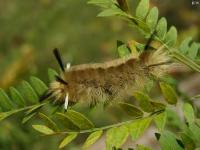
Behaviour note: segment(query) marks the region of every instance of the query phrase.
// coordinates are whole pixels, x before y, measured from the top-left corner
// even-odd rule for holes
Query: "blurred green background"
[[[59,70],[56,62],[52,54],[52,50],[56,47],[60,49],[65,62],[71,62],[72,65],[91,62],[100,62],[112,59],[117,58],[116,45],[116,40],[121,40],[125,42],[129,40],[134,39],[140,42],[146,42],[137,30],[127,25],[127,23],[117,18],[97,18],[98,8],[87,4],[87,0],[0,0],[0,84],[0,88],[8,89],[11,86],[16,86],[23,80],[28,79],[30,75],[34,75],[40,78],[48,84],[47,73],[48,68],[52,68]],[[191,0],[151,0],[151,6],[157,6],[160,12],[160,16],[166,16],[169,25],[175,25],[179,32],[179,40],[181,40],[189,35],[193,37],[198,42],[200,38],[200,6],[191,6]],[[30,130],[30,125],[20,125],[20,118],[14,118],[0,123],[0,149],[10,150],[27,149],[56,149],[59,139],[54,137],[38,137],[36,133]],[[98,125],[106,124],[114,121],[118,121],[120,117],[118,118],[111,116],[104,117],[103,110],[97,111],[93,110],[89,112],[94,121]],[[133,11],[139,0],[129,0]],[[70,145],[71,149],[78,149],[76,145],[80,144],[81,139]],[[94,117],[100,114],[102,114],[98,119]],[[114,108],[111,113],[116,114]]]

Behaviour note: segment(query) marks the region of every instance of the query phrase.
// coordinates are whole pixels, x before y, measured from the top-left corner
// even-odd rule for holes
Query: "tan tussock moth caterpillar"
[[[57,49],[54,49],[54,54],[61,68],[62,72],[60,76],[56,76],[56,80],[51,83],[49,89],[41,98],[41,100],[45,99],[48,97],[54,98],[54,102],[60,104],[64,104],[64,108],[67,109],[68,103],[72,103],[83,102],[93,106],[100,102],[104,103],[117,100],[122,100],[132,96],[134,90],[138,90],[142,84],[143,86],[147,80],[152,74],[159,77],[162,73],[167,71],[168,64],[170,59],[164,51],[164,46],[162,46],[153,52],[146,50],[137,58],[132,55],[123,58],[117,59],[103,63],[83,64],[70,67],[69,63],[65,68],[60,55]],[[146,45],[145,48],[149,48]]]

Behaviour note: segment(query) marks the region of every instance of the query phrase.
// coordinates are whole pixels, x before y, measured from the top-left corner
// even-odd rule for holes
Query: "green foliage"
[[[141,92],[136,92],[135,91],[134,96],[136,99],[137,101],[138,99],[140,107],[144,110],[142,111],[149,112],[153,112],[153,107],[150,101],[150,98],[148,97],[149,96]]]
[[[52,128],[52,130],[57,131],[59,131],[59,129],[56,123],[50,118],[46,115],[40,112],[38,115],[42,120],[45,124],[47,126],[50,128]]]
[[[175,135],[172,133],[168,131],[164,131],[159,139],[158,139],[162,150],[173,150],[171,149],[178,150],[183,150],[183,149],[178,143]]]
[[[27,111],[25,114],[25,118],[21,121],[24,123],[25,123],[37,114],[35,112],[39,110],[42,106],[46,104],[47,103],[40,104],[39,101],[39,97],[45,90],[46,92],[47,87],[43,81],[42,81],[36,77],[31,77],[30,79],[31,85],[29,82],[25,81],[22,82],[18,89],[17,89],[13,87],[10,88],[10,96],[7,95],[5,91],[1,89],[0,92],[0,107],[1,107],[3,112],[0,112],[0,116],[1,120],[6,118],[16,113],[23,111]]]
[[[136,9],[136,17],[137,17],[143,20],[143,18],[144,20],[149,10],[149,0],[141,0]]]
[[[38,96],[31,85],[26,81],[23,81],[19,89],[24,99],[28,99],[27,100],[29,104],[33,104],[37,103],[39,99]]]
[[[177,102],[177,95],[175,91],[169,84],[163,83],[161,81],[160,86],[161,90],[166,101],[170,104],[176,104]]]
[[[83,115],[77,112],[72,110],[68,110],[66,113],[66,117],[71,121],[78,127],[80,128],[78,129],[90,129],[94,127],[93,123]]]
[[[184,115],[188,123],[190,124],[194,123],[195,120],[194,111],[191,105],[191,104],[186,103],[183,105],[183,109]]]
[[[0,89],[0,101],[2,110],[6,110],[4,111],[12,109],[13,107],[13,105],[11,101],[10,100],[10,99],[3,89]]]
[[[25,106],[25,102],[20,93],[13,87],[11,87],[10,90],[11,99],[14,99],[16,103],[16,104],[18,107],[22,107]]]
[[[146,119],[142,119],[135,122],[132,122],[129,126],[130,133],[132,138],[133,141],[134,139],[134,141],[140,137],[149,126],[152,120],[152,118],[144,118]]]
[[[122,58],[123,57],[130,55],[130,51],[127,46],[127,45],[120,41],[117,41],[117,48],[119,56],[120,57]]]
[[[186,47],[184,46],[187,46],[188,40],[183,41],[179,48],[179,49],[174,48],[175,45],[177,40],[177,31],[175,27],[174,26],[170,27],[168,31],[167,30],[167,22],[165,18],[158,19],[158,11],[156,7],[149,9],[149,0],[141,0],[136,9],[136,14],[135,16],[127,13],[122,10],[115,1],[109,1],[109,5],[107,1],[101,1],[101,4],[103,4],[107,7],[102,7],[103,9],[99,16],[120,16],[124,18],[129,21],[132,25],[136,26],[148,39],[152,33],[154,34],[153,39],[158,41],[165,46],[166,50],[168,50],[171,55],[170,56],[174,59],[188,66],[194,70],[200,72],[200,67],[196,62],[195,60],[191,60],[191,58],[195,58],[198,54],[198,50],[200,49],[200,44],[195,43],[189,48],[191,49],[187,49],[187,54],[186,51]],[[88,2],[99,6],[99,1],[94,1],[92,0]]]
[[[55,76],[59,74],[54,70],[50,68],[48,70],[49,81],[51,81],[51,82],[55,80]]]
[[[32,127],[39,132],[44,134],[49,135],[54,133],[54,131],[46,126],[42,125],[33,125]]]
[[[153,7],[149,12],[149,13],[146,19],[146,23],[147,23],[151,31],[154,31],[157,24],[158,18],[158,9],[155,7]]]
[[[145,131],[150,126],[152,121],[154,121],[160,133],[156,134],[162,150],[167,150],[176,149],[181,150],[185,148],[192,149],[199,147],[200,139],[200,121],[196,117],[192,105],[185,103],[183,107],[184,116],[188,125],[182,123],[183,128],[179,127],[179,130],[182,130],[180,140],[173,132],[164,129],[170,116],[165,109],[169,104],[176,105],[178,97],[176,92],[172,86],[163,81],[159,83],[162,93],[167,103],[166,105],[161,101],[155,101],[146,93],[149,93],[152,87],[144,92],[140,91],[133,92],[133,96],[135,97],[137,103],[132,104],[119,102],[118,105],[133,119],[118,123],[97,128],[91,120],[81,113],[70,108],[65,112],[60,109],[56,109],[55,113],[44,112],[43,108],[49,105],[48,101],[44,103],[39,103],[39,97],[49,88],[43,81],[36,77],[31,77],[29,82],[23,81],[18,88],[10,87],[10,96],[2,89],[0,89],[0,121],[1,121],[14,114],[24,111],[24,118],[22,119],[22,123],[26,123],[33,119],[36,116],[40,118],[39,123],[32,125],[34,129],[44,135],[65,135],[65,138],[59,143],[59,148],[62,149],[74,140],[81,134],[89,134],[83,145],[83,149],[87,149],[99,139],[105,131],[106,137],[106,149],[111,150],[114,148],[118,149],[125,143],[129,135],[130,135],[133,141],[137,141]],[[200,67],[197,61],[199,59],[198,54],[200,43],[192,42],[192,38],[188,38],[181,42],[179,48],[175,48],[177,37],[177,29],[173,26],[167,29],[167,20],[163,17],[159,19],[159,13],[157,7],[149,8],[149,0],[141,0],[136,9],[135,16],[130,13],[127,3],[119,3],[119,1],[113,0],[91,0],[87,3],[102,7],[103,10],[97,15],[101,17],[119,16],[127,20],[141,31],[145,38],[149,38],[153,34],[152,38],[163,45],[171,58],[190,67],[195,71],[200,72]],[[145,46],[143,44],[131,45],[118,41],[117,44],[117,50],[120,57],[125,57],[134,52],[138,54],[139,52],[143,51]],[[50,82],[54,81],[55,77],[58,73],[53,69],[49,69],[48,72]],[[137,150],[149,150],[151,149],[142,145],[137,145]],[[178,127],[181,122],[176,122]],[[153,80],[149,81],[152,83]]]
[[[150,150],[152,149],[143,145],[137,145],[137,149],[135,150]]]
[[[158,22],[156,29],[157,34],[159,39],[164,40],[165,38],[165,36],[167,32],[167,22],[165,18],[163,16]]]
[[[84,150],[87,149],[99,139],[103,133],[103,131],[101,130],[97,130],[99,131],[96,131],[90,134],[86,140],[83,146],[83,148]]]
[[[156,125],[160,132],[162,132],[164,129],[166,124],[167,118],[167,113],[165,112],[162,113],[154,117],[154,121]]]
[[[139,103],[139,105],[143,111],[148,112],[154,112],[160,110],[164,110],[166,105],[161,102],[155,101],[154,101],[146,94],[140,91],[135,91],[137,92],[133,92],[135,93],[133,94],[136,99]]]
[[[30,80],[32,86],[37,93],[38,95],[42,95],[48,88],[41,80],[35,77],[31,77]]]
[[[106,148],[107,150],[111,150],[114,148],[112,147],[120,148],[124,143],[128,137],[129,133],[127,126],[124,125],[119,127],[114,127],[108,130],[106,134]]]
[[[137,118],[139,117],[143,117],[143,113],[144,114],[140,109],[133,105],[126,103],[119,103],[120,107],[130,116]]]
[[[198,58],[198,52],[200,49],[200,43],[194,42],[192,42],[192,38],[190,37],[189,37],[184,40],[182,42],[179,47],[181,53],[189,57],[190,59],[195,60]]]
[[[74,133],[67,135],[62,141],[59,146],[60,149],[63,148],[73,140],[77,137],[78,134],[77,133]]]
[[[167,32],[165,37],[165,41],[168,46],[174,46],[176,44],[177,36],[177,31],[175,27],[173,26],[171,27],[170,28],[168,32]]]

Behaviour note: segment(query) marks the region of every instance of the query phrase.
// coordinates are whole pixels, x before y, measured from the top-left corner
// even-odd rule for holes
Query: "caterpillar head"
[[[64,104],[64,108],[67,109],[68,104],[68,100],[69,96],[67,90],[68,92],[68,83],[64,80],[61,78],[63,77],[55,76],[56,80],[51,83],[50,86],[49,90],[43,94],[40,98],[40,102],[41,101],[45,99],[50,97],[53,98],[54,98],[54,103],[61,104],[65,103]],[[56,58],[60,66],[62,71],[65,72],[65,69],[60,55],[58,50],[57,49],[53,49],[55,50],[53,51]],[[67,68],[69,68],[70,67],[68,63]]]
[[[60,105],[64,103],[67,103],[67,104],[64,105],[68,105],[68,91],[67,93],[68,89],[68,85],[67,82],[66,82],[58,76],[56,76],[56,80],[51,83],[49,89],[40,97],[40,101],[42,101],[48,98],[52,98],[53,99],[53,103],[60,104]]]
[[[67,96],[67,92],[68,86],[67,88],[67,83],[59,77],[57,76],[56,75],[57,80],[53,81],[50,85],[49,92],[53,94],[50,95],[53,97],[55,102],[59,104],[63,104],[63,103],[65,100]]]

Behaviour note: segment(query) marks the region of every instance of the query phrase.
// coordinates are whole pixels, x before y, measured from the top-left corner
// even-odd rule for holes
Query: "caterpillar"
[[[98,63],[77,65],[70,67],[69,62],[65,68],[58,49],[54,49],[53,52],[55,56],[62,71],[61,76],[56,76],[56,80],[51,83],[48,90],[42,95],[40,99],[43,100],[50,97],[53,98],[55,103],[60,104],[64,104],[64,109],[67,109],[68,105],[74,104],[78,102],[82,102],[87,103],[91,106],[95,106],[99,102],[105,103],[118,100],[122,100],[130,97],[133,93],[133,91],[139,89],[141,85],[144,85],[146,81],[151,75],[160,76],[165,72],[169,66],[170,58],[167,56],[162,45],[159,49],[153,52],[149,51],[144,51],[138,58],[131,54],[126,57],[117,59],[102,63]]]

